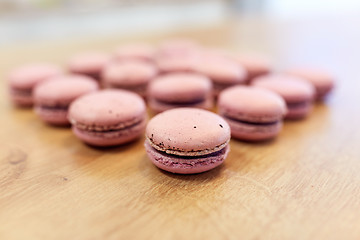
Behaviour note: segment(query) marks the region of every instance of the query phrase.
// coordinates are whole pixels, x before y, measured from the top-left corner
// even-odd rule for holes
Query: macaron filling
[[[154,164],[158,167],[164,170],[177,173],[186,173],[188,174],[201,172],[209,170],[214,168],[219,165],[224,161],[227,156],[229,152],[229,147],[230,146],[226,145],[220,150],[203,155],[195,156],[181,156],[173,154],[169,154],[165,152],[157,150],[151,145],[149,141],[145,141],[145,148],[149,156]]]
[[[146,92],[147,86],[149,84],[145,83],[140,85],[125,85],[119,84],[107,83],[106,86],[108,88],[118,88],[128,90],[139,94],[140,95],[145,96],[146,94]]]
[[[229,140],[222,144],[214,147],[215,148],[210,149],[198,150],[182,150],[173,146],[174,147],[168,146],[161,142],[157,144],[154,143],[152,137],[146,137],[147,142],[155,149],[159,151],[164,152],[168,154],[179,156],[200,156],[209,154],[215,152],[219,151],[228,145],[229,141]]]
[[[302,111],[300,110],[306,111],[310,109],[312,105],[312,102],[310,101],[303,101],[301,102],[287,102],[286,104],[289,111],[289,113],[296,111]]]
[[[261,122],[257,121],[243,120],[232,117],[225,114],[222,114],[223,117],[227,120],[229,120],[245,124],[260,126],[269,126],[276,125],[280,122],[280,118],[279,120],[267,121]]]
[[[111,125],[107,126],[106,125],[102,126],[96,125],[91,125],[78,122],[74,120],[70,120],[74,127],[82,131],[85,131],[91,133],[102,132],[100,133],[108,132],[112,132],[122,130],[129,128],[131,128],[137,125],[141,125],[144,121],[145,123],[145,118],[141,119],[136,119],[129,121],[125,122],[121,122],[115,125]]]
[[[173,100],[175,101],[167,100],[169,101],[157,99],[152,99],[158,103],[168,105],[175,106],[173,105],[186,106],[190,106],[203,103],[208,99],[205,98],[194,99],[190,101]]]
[[[32,89],[24,89],[12,88],[10,89],[11,93],[12,94],[17,96],[30,97],[32,96]]]
[[[68,104],[67,106],[63,105],[56,105],[52,106],[46,105],[36,105],[35,108],[35,112],[40,116],[47,122],[57,125],[68,125],[69,123],[67,119],[68,109]]]
[[[249,121],[248,119],[244,120],[238,119],[222,114],[222,115],[230,126],[232,133],[231,131],[232,136],[237,138],[249,140],[263,140],[271,138],[277,135],[281,131],[282,127],[282,123],[281,119],[277,120],[265,121],[264,122],[260,121]]]
[[[69,107],[69,105],[50,105],[52,106],[48,105],[41,105],[36,107],[38,108],[45,111],[67,111]]]

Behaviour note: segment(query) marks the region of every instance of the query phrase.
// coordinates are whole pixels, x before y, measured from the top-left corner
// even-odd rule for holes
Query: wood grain
[[[290,21],[274,21],[259,19],[244,18],[231,20],[222,25],[174,33],[148,36],[128,37],[117,36],[86,40],[74,39],[48,43],[35,43],[1,49],[0,122],[0,239],[268,239],[360,239],[360,129],[359,89],[360,32],[350,26],[354,19],[337,19]],[[337,89],[326,103],[316,105],[311,116],[303,121],[286,122],[281,135],[273,141],[255,144],[232,140],[230,154],[224,165],[207,173],[188,176],[174,175],[161,171],[152,165],[147,158],[143,146],[144,139],[121,147],[105,149],[92,148],[77,140],[69,129],[51,127],[41,122],[31,110],[16,109],[9,104],[5,76],[12,67],[28,61],[47,60],[63,63],[72,53],[90,49],[112,50],[117,44],[145,38],[154,43],[167,36],[190,36],[205,44],[244,51],[256,50],[269,55],[279,69],[295,64],[306,63],[330,69],[337,77]]]

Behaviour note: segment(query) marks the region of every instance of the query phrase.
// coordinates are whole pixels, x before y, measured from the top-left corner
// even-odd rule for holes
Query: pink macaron
[[[333,90],[335,83],[333,76],[331,76],[328,72],[321,70],[311,68],[301,67],[297,68],[295,68],[287,70],[286,73],[292,75],[300,77],[305,79],[315,86],[316,94],[316,100],[322,100]]]
[[[69,60],[68,65],[69,71],[72,73],[86,75],[93,78],[99,81],[101,72],[106,65],[111,61],[111,57],[107,54],[102,52],[86,52],[84,53],[78,54],[74,56]]]
[[[184,53],[186,52],[176,55],[156,55],[155,60],[155,62],[161,74],[173,73],[190,72],[194,72],[196,71],[196,67],[200,59],[199,60],[199,55],[195,53]]]
[[[134,43],[132,44],[131,44],[120,46],[115,50],[114,56],[115,60],[122,61],[132,60],[149,61],[153,61],[154,56],[156,49],[152,46],[150,44],[142,43]]]
[[[140,96],[132,92],[124,90],[107,89],[85,95],[77,99],[70,105],[68,117],[71,123],[74,134],[80,139],[89,145],[98,146],[114,146],[130,142],[138,138],[143,134],[145,127],[147,118],[145,102]]]
[[[268,89],[277,93],[284,98],[287,105],[288,111],[285,117],[287,119],[300,119],[306,117],[312,110],[315,91],[314,87],[307,81],[301,78],[293,76],[282,74],[271,74],[269,75],[261,76],[253,80],[252,85]]]
[[[191,73],[174,73],[158,77],[149,84],[147,97],[149,106],[154,112],[161,112],[172,108],[185,107],[194,107],[206,109],[210,109],[213,107],[212,88],[212,83],[208,78],[202,75]]]
[[[28,107],[33,105],[33,88],[39,83],[52,77],[57,76],[62,74],[62,69],[58,66],[53,64],[47,63],[35,63],[33,64],[25,65],[14,69],[8,76],[9,83],[10,97],[15,105],[24,107]]]
[[[175,39],[166,41],[161,44],[156,52],[155,57],[155,62],[157,65],[159,70],[162,74],[166,73],[185,72],[194,72],[197,64],[199,60],[200,49],[201,49],[199,45],[192,41],[187,39]]]
[[[35,87],[34,93],[35,111],[42,120],[48,123],[56,125],[68,125],[69,123],[67,118],[68,108],[72,101],[81,96],[88,93],[93,92],[98,90],[98,83],[93,79],[89,77],[80,75],[65,75],[63,76],[53,77],[46,81],[42,82]]]
[[[202,47],[195,41],[191,39],[183,38],[179,38],[175,39],[169,39],[165,41],[164,41],[159,45],[157,53],[159,54],[168,55],[180,55],[184,53],[191,53],[198,52]]]
[[[109,88],[119,88],[129,90],[137,93],[143,97],[146,97],[146,92],[147,86],[150,81],[155,78],[158,73],[157,68],[152,63],[138,60],[127,60],[129,61],[114,62],[107,65],[104,69],[102,73],[102,83],[104,87]]]
[[[282,97],[275,93],[269,90],[261,88],[244,86],[234,86],[221,92],[218,99],[218,108],[219,114],[223,116],[230,126],[232,137],[242,140],[251,141],[258,141],[267,140],[276,137],[282,129],[282,120],[287,111],[286,104]]]
[[[203,54],[200,60],[196,66],[196,70],[197,72],[206,76],[212,80],[214,88],[214,96],[217,97],[220,92],[226,88],[239,84],[244,84],[247,78],[247,73],[245,69],[231,60],[226,58],[219,55],[211,54]]]
[[[148,157],[159,168],[173,173],[188,174],[200,173],[214,168],[222,164],[229,152],[230,128],[226,121],[223,118],[216,114],[205,110],[193,108],[177,108],[160,113],[150,120],[146,129],[146,135],[145,146]]]
[[[270,72],[272,68],[271,64],[265,57],[252,55],[237,55],[231,58],[241,66],[245,68],[248,74],[247,79],[247,83],[250,83],[253,79],[262,75],[267,75],[265,74],[271,73]]]

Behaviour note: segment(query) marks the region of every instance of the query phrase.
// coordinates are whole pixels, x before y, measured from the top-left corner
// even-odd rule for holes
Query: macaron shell
[[[227,121],[231,129],[231,133],[232,137],[237,139],[249,141],[259,141],[271,139],[277,136],[280,132],[282,128],[282,121],[279,121],[273,124],[269,125],[259,125],[241,122],[226,118],[225,118]]]
[[[179,55],[186,53],[186,54],[191,53],[195,53],[199,51],[200,51],[201,47],[194,41],[190,39],[184,39],[186,38],[180,39],[170,39],[161,43],[158,49],[158,50],[157,54],[164,55]]]
[[[84,74],[89,74],[98,73],[102,70],[104,66],[110,62],[111,58],[109,55],[101,52],[87,52],[89,53],[84,53],[73,56],[70,60],[68,64],[68,65],[70,72]]]
[[[200,59],[197,53],[189,52],[190,53],[184,52],[181,52],[177,53],[173,53],[170,55],[158,55],[155,57],[155,61],[158,68],[161,73],[183,72],[194,72],[197,64]]]
[[[33,99],[32,95],[26,95],[20,94],[16,92],[10,90],[10,98],[13,103],[17,106],[20,107],[24,107],[24,108],[33,106]]]
[[[44,109],[39,107],[35,107],[35,111],[38,116],[44,121],[48,123],[53,125],[66,126],[70,125],[70,124],[67,118],[67,111],[65,110],[60,110]]]
[[[287,109],[286,104],[282,97],[275,93],[269,90],[253,87],[239,86],[235,86],[222,91],[218,99],[218,104],[219,110],[222,115],[244,121],[248,121],[260,123],[265,122],[269,122],[281,120],[286,113]]]
[[[109,146],[114,146],[124,144],[136,140],[142,136],[146,126],[146,118],[144,120],[137,124],[130,127],[114,131],[100,132],[85,131],[80,129],[73,125],[72,129],[74,134],[80,139],[86,143],[90,145],[102,147]]]
[[[56,65],[47,63],[37,63],[35,64],[31,64],[20,67],[13,70],[8,77],[10,86],[11,88],[28,90],[35,86],[38,83],[51,77],[57,76],[62,74],[62,71],[60,67]]]
[[[69,118],[72,123],[80,123],[85,125],[94,126],[101,128],[105,128],[120,124],[128,125],[141,120],[145,117],[146,111],[145,101],[137,94],[124,90],[116,89],[108,89],[84,95],[77,99],[70,105],[69,112]]]
[[[286,71],[287,75],[288,74],[300,77],[305,79],[312,83],[316,89],[317,97],[319,99],[323,98],[326,95],[333,89],[335,84],[334,81],[333,77],[328,73],[324,71],[308,68],[296,68]]]
[[[242,55],[244,56],[235,56],[234,55],[233,60],[242,66],[247,70],[248,76],[248,81],[250,81],[254,78],[263,75],[270,73],[271,69],[271,65],[269,61],[268,62],[265,58],[258,56],[248,56]]]
[[[148,94],[149,98],[154,98],[158,100],[169,102],[187,102],[201,99],[205,99],[206,95],[210,94],[212,89],[212,84],[210,80],[204,76],[199,75],[195,74],[178,73],[176,74],[170,74],[156,78],[150,84],[148,88]]]
[[[314,99],[315,90],[313,86],[308,82],[304,79],[289,75],[271,74],[272,75],[267,75],[259,77],[253,80],[252,85],[258,87],[266,88],[275,92],[282,96],[286,102],[295,102],[306,101]]]
[[[196,67],[196,71],[210,78],[213,82],[223,84],[237,84],[244,83],[247,77],[246,70],[237,64],[233,61],[224,57],[220,57],[204,54],[199,62]]]
[[[45,105],[49,106],[58,104],[65,105],[70,104],[73,100],[82,95],[88,93],[92,92],[97,91],[99,87],[97,82],[91,78],[85,76],[77,75],[66,75],[62,76],[55,77],[43,82],[36,87],[34,91],[34,100],[36,104]]]
[[[130,60],[125,62],[117,62],[107,65],[104,69],[102,73],[102,79],[105,85],[120,86],[118,87],[125,86],[134,86],[148,83],[151,80],[157,75],[157,68],[153,64],[140,61]]]
[[[211,153],[218,147],[228,142],[230,138],[230,128],[226,121],[223,118],[216,114],[205,110],[192,108],[178,108],[176,109],[168,110],[153,117],[149,122],[146,129],[146,136],[153,144],[165,150],[170,150],[181,151],[187,153],[195,153],[198,151]]]
[[[148,44],[144,43],[133,43],[135,44],[121,46],[116,49],[115,52],[115,58],[118,60],[129,60],[134,59],[141,60],[150,61],[153,59],[155,52],[155,48],[152,46]]]
[[[288,112],[285,117],[285,119],[290,120],[297,120],[302,119],[308,116],[311,112],[313,108],[313,107],[311,103],[309,103],[301,106],[295,107],[296,108],[288,106]]]
[[[227,146],[223,149],[221,154],[213,156],[188,159],[184,159],[171,155],[166,154],[158,151],[151,147],[149,143],[146,140],[145,145],[146,152],[149,158],[153,163],[154,165],[163,170],[174,173],[183,174],[194,174],[203,172],[208,171],[222,164],[226,158],[230,150],[230,146]]]

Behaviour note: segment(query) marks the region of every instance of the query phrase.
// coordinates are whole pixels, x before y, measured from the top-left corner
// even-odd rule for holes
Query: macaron
[[[148,87],[147,97],[149,106],[154,112],[161,112],[172,108],[187,107],[193,107],[206,109],[210,109],[213,107],[212,88],[212,83],[208,78],[202,75],[191,73],[173,73],[158,77],[151,82]]]
[[[197,43],[189,39],[171,39],[166,41],[161,44],[156,52],[155,57],[155,61],[157,65],[159,70],[162,74],[166,73],[185,72],[194,72],[196,64],[199,60],[199,56],[201,48]]]
[[[230,148],[229,144],[230,138],[230,128],[226,121],[218,115],[207,110],[192,108],[179,108],[166,111],[157,115],[149,121],[146,131],[145,149],[150,160],[159,168],[173,173],[186,174],[191,174],[204,172],[212,169],[223,163],[227,156]]]
[[[303,68],[298,67],[300,68],[295,68],[287,70],[286,73],[291,75],[300,77],[305,79],[315,86],[316,94],[316,100],[322,100],[333,90],[335,83],[333,76],[329,73],[325,71],[318,69],[311,68],[307,68],[303,67]]]
[[[157,53],[159,54],[168,55],[179,55],[185,53],[191,53],[199,51],[201,47],[197,42],[191,39],[185,38],[179,38],[175,39],[169,39],[165,41],[164,41],[159,45]]]
[[[232,137],[242,140],[251,141],[258,141],[267,140],[276,137],[280,132],[282,128],[282,120],[287,111],[286,103],[281,96],[276,93],[266,89],[262,88],[243,86],[235,86],[226,89],[220,93],[218,100],[218,109],[219,113],[228,123],[231,129],[231,133]]]
[[[10,97],[13,103],[18,106],[25,107],[29,107],[33,105],[33,88],[40,82],[52,77],[57,76],[62,74],[62,69],[58,66],[54,64],[46,63],[35,63],[18,67],[12,70],[8,77],[9,85]]]
[[[130,142],[142,136],[145,128],[147,119],[145,102],[140,96],[132,92],[125,90],[108,89],[84,95],[77,99],[70,105],[68,117],[72,125],[72,130],[77,137],[86,143],[90,145],[103,147],[108,146],[114,146]]]
[[[261,76],[253,80],[252,85],[254,86],[268,89],[277,93],[284,98],[287,106],[288,111],[284,118],[288,119],[301,119],[306,117],[311,111],[313,106],[313,102],[315,93],[315,88],[307,81],[301,78],[289,75],[281,74],[271,74],[269,75]]]
[[[135,92],[143,97],[146,97],[146,92],[147,86],[150,81],[155,78],[158,73],[157,68],[152,63],[138,60],[127,60],[129,61],[114,62],[107,65],[104,69],[102,73],[102,82],[105,88],[119,88],[129,90]]]
[[[125,61],[128,60],[134,60],[149,61],[153,61],[153,59],[156,49],[152,46],[150,44],[142,43],[135,43],[131,44],[120,46],[115,50],[114,56],[115,60]]]
[[[68,65],[69,71],[72,73],[86,75],[93,78],[99,81],[101,72],[105,66],[106,65],[111,61],[111,56],[105,53],[101,52],[86,52],[84,53],[78,54],[74,56],[69,60]]]
[[[67,118],[68,108],[72,101],[81,96],[88,93],[93,92],[98,90],[98,83],[93,79],[89,77],[80,75],[65,75],[51,78],[38,84],[35,88],[34,93],[35,111],[40,118],[44,121],[51,124],[56,125],[68,125],[69,123]]]
[[[214,90],[214,96],[217,97],[220,92],[226,88],[239,84],[245,84],[247,77],[247,73],[245,69],[231,60],[224,57],[219,56],[211,54],[204,54],[198,62],[196,66],[196,72],[197,72],[206,76],[213,82]]]
[[[262,75],[264,75],[269,74],[272,68],[271,64],[265,57],[252,55],[237,55],[231,58],[241,66],[245,68],[248,74],[247,79],[247,83],[250,83],[253,79]]]
[[[194,72],[196,71],[196,67],[200,59],[199,60],[199,55],[195,52],[180,52],[182,53],[163,55],[156,55],[155,58],[155,62],[158,68],[160,73],[162,74],[188,72]]]

